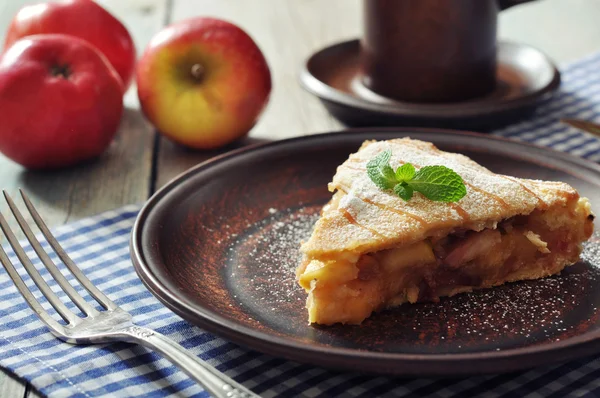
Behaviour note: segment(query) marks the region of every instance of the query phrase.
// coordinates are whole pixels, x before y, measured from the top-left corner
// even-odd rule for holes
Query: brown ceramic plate
[[[352,126],[412,125],[483,130],[495,128],[511,123],[530,115],[541,102],[549,98],[560,85],[560,73],[550,59],[540,51],[527,45],[507,42],[499,42],[497,52],[498,65],[497,72],[497,89],[487,96],[466,101],[450,103],[415,103],[398,101],[384,97],[372,92],[361,83],[360,46],[358,40],[351,40],[327,47],[313,54],[307,61],[300,75],[300,81],[307,90],[320,98],[330,113],[343,123]]]
[[[273,355],[326,367],[403,375],[456,375],[510,371],[600,352],[600,273],[592,245],[586,249],[586,258],[560,275],[542,280],[518,283],[444,299],[439,303],[405,305],[373,315],[360,326],[309,327],[304,306],[305,294],[294,282],[294,270],[299,260],[298,244],[308,236],[321,206],[331,197],[326,187],[338,166],[367,139],[386,139],[408,135],[435,143],[440,149],[463,153],[494,171],[522,177],[565,181],[578,189],[594,203],[600,203],[600,166],[578,158],[526,144],[488,136],[440,130],[412,129],[362,129],[297,138],[240,149],[197,166],[174,180],[152,197],[140,213],[132,234],[132,254],[137,272],[144,283],[164,304],[190,322],[236,343]]]

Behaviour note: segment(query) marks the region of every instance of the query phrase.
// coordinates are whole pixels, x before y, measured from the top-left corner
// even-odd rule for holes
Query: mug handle
[[[497,0],[500,10],[503,10],[513,6],[529,2],[534,0]]]

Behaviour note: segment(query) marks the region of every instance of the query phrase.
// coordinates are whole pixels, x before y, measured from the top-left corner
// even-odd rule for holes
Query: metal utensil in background
[[[561,122],[569,125],[594,135],[600,137],[600,124],[595,123],[587,121],[576,119],[564,118],[566,119],[561,119]]]

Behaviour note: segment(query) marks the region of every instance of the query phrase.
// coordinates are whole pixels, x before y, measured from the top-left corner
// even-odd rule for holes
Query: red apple
[[[153,37],[138,64],[136,74],[139,100],[144,113],[160,132],[178,143],[197,149],[208,149],[220,147],[242,137],[253,127],[266,104],[271,90],[270,71],[263,55],[252,39],[240,28],[228,22],[211,18],[194,18],[177,23],[167,27]]]
[[[26,6],[20,9],[10,24],[5,41],[5,50],[11,46],[15,41],[23,37],[36,34],[59,33],[72,35],[87,41],[98,48],[106,57],[118,73],[123,82],[124,90],[129,86],[134,73],[136,56],[134,43],[126,28],[111,14],[92,0],[66,0]]]
[[[0,153],[28,168],[53,168],[71,165],[100,155],[109,145],[118,127],[123,110],[122,83],[117,73],[104,56],[94,47],[85,41],[71,36],[50,34],[30,36],[16,42],[5,52],[0,61]]]

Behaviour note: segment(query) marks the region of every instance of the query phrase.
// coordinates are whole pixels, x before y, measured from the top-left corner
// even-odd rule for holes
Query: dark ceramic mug
[[[465,100],[486,95],[494,90],[496,82],[496,36],[498,11],[529,0],[364,0],[364,31],[361,43],[361,50],[364,85],[378,94],[398,100],[416,102],[449,102]]]

